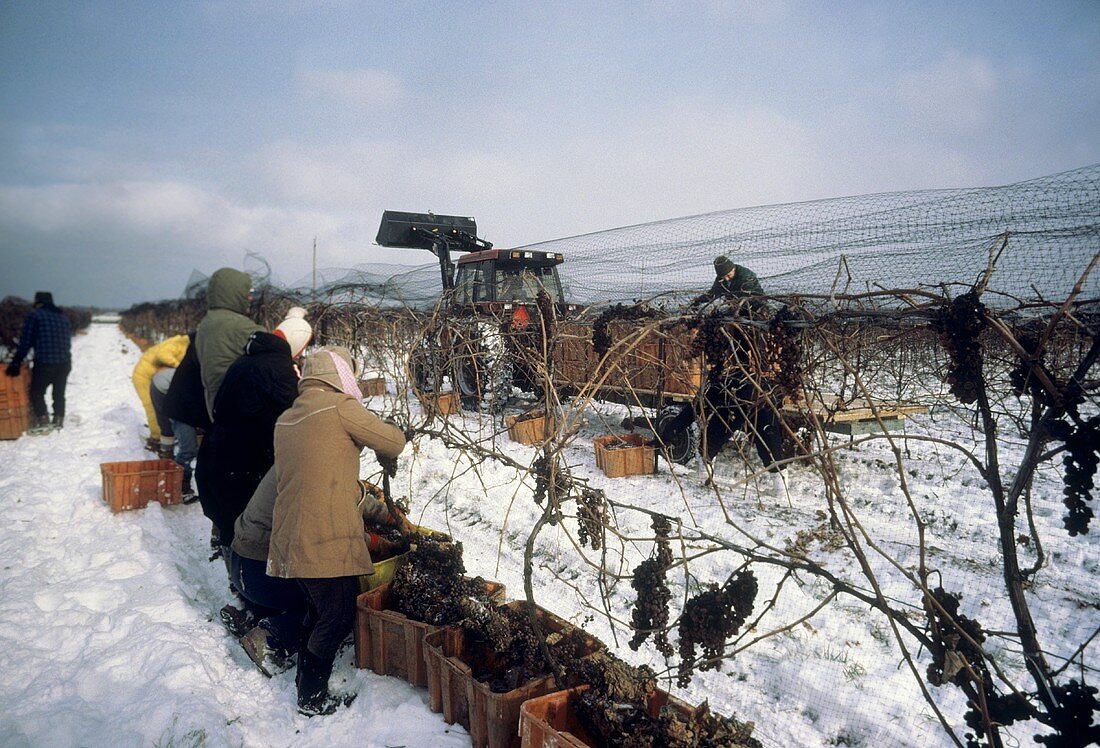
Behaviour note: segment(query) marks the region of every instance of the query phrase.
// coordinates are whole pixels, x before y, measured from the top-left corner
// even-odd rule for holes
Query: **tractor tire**
[[[432,393],[442,390],[443,374],[443,368],[438,344],[434,344],[428,337],[424,337],[413,349],[409,354],[407,360],[410,382],[417,392]]]
[[[493,412],[501,411],[513,392],[513,363],[506,348],[505,342],[499,331],[489,324],[477,324],[473,335],[469,335],[456,347],[453,380],[463,406],[470,409],[486,408]]]
[[[692,461],[698,453],[700,442],[700,430],[699,425],[694,419],[690,425],[671,435],[663,444],[663,449],[669,459],[678,464],[685,465]],[[681,405],[667,405],[657,412],[654,422],[657,434],[661,433],[663,427],[675,418],[681,411]]]

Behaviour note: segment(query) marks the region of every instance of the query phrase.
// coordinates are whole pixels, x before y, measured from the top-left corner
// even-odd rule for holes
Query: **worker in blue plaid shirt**
[[[65,391],[67,379],[71,369],[71,328],[68,318],[53,302],[52,293],[40,291],[35,294],[34,310],[25,320],[15,355],[6,368],[6,374],[13,377],[18,376],[22,362],[33,347],[34,353],[31,379],[30,398],[35,421],[27,433],[34,435],[45,434],[55,428],[62,429],[65,413]],[[45,399],[45,392],[48,387],[52,387],[53,419],[51,423]]]

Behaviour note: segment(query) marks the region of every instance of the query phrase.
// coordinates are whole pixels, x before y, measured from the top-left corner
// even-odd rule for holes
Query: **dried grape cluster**
[[[751,736],[755,725],[710,712],[707,701],[692,711],[676,703],[662,703],[665,699],[655,695],[656,679],[652,670],[645,666],[635,668],[610,654],[599,652],[577,663],[571,681],[588,685],[588,689],[577,695],[574,708],[578,719],[597,744],[613,748],[760,748],[760,743]]]
[[[731,349],[730,335],[734,335],[741,339],[745,339],[739,325],[728,324],[726,317],[721,311],[715,311],[690,321],[687,327],[697,330],[689,350],[690,357],[704,356],[713,378],[721,376]]]
[[[616,320],[635,320],[655,317],[656,312],[641,305],[614,304],[605,309],[595,320],[593,324],[592,337],[593,346],[598,357],[603,358],[611,348],[613,343],[609,330],[609,325]]]
[[[572,477],[567,468],[558,463],[556,457],[548,458],[545,453],[538,456],[531,466],[535,477],[534,500],[539,506],[543,505],[552,489],[555,499],[555,506],[559,506],[568,497],[573,485]],[[556,526],[561,514],[557,511],[553,511],[549,518],[549,523]]]
[[[1043,721],[1056,730],[1054,735],[1036,737],[1036,742],[1055,748],[1067,745],[1087,745],[1089,740],[1095,741],[1100,734],[1100,730],[1093,723],[1095,717],[1100,711],[1100,702],[1097,698],[1098,688],[1071,679],[1064,685],[1056,685],[1051,688],[1054,699],[1060,707],[1052,712]],[[1075,739],[1081,742],[1068,742]]]
[[[767,349],[765,359],[768,363],[769,378],[772,379],[775,390],[772,395],[779,403],[786,397],[796,397],[800,393],[804,375],[804,352],[801,338],[790,323],[798,319],[798,315],[786,305],[774,316],[769,325],[769,332],[766,344]]]
[[[475,678],[488,684],[493,692],[507,692],[530,680],[551,673],[551,666],[546,660],[540,643],[522,606],[512,604],[493,608],[484,607],[462,621],[462,625],[474,638],[474,648],[488,649],[471,659]],[[580,629],[569,627],[565,633],[552,632],[546,636],[546,643],[551,655],[567,672],[575,669],[580,659],[592,650],[592,645]]]
[[[983,652],[970,641],[980,646],[986,637],[980,623],[959,613],[961,596],[947,592],[942,587],[931,591],[931,598],[938,604],[926,603],[926,611],[929,621],[929,635],[933,645],[932,650],[933,662],[928,666],[927,675],[929,682],[938,686],[948,683],[962,684],[969,679],[963,665],[985,672]]]
[[[631,585],[638,595],[632,613],[632,626],[635,632],[628,646],[635,651],[653,634],[655,647],[667,658],[672,656],[673,649],[667,638],[669,615],[668,605],[671,598],[666,579],[666,573],[672,561],[672,553],[668,538],[671,531],[671,523],[667,517],[655,515],[651,524],[656,535],[655,554],[641,562],[634,570]]]
[[[703,660],[698,665],[698,670],[721,669],[721,659],[725,652],[726,640],[737,632],[753,610],[758,587],[757,581],[751,569],[730,576],[721,588],[714,584],[705,585],[703,590],[687,601],[682,614],[679,629],[679,653],[681,658],[677,680],[678,686],[687,687],[696,668],[696,647],[701,645]]]
[[[393,607],[411,619],[434,625],[444,625],[456,622],[466,617],[470,599],[487,606],[489,602],[485,581],[479,577],[471,579],[464,576],[465,570],[462,558],[462,544],[426,537],[418,538],[414,548],[408,552],[407,562],[398,566],[392,583]]]
[[[1009,381],[1014,394],[1018,397],[1029,396],[1035,401],[1045,406],[1051,406],[1055,405],[1047,390],[1034,375],[1034,369],[1038,368],[1050,377],[1050,373],[1044,365],[1042,352],[1039,348],[1040,341],[1035,335],[1026,333],[1018,334],[1017,339],[1020,345],[1028,355],[1028,358],[1021,357],[1016,365],[1009,373]]]
[[[1091,497],[1100,456],[1100,415],[1074,425],[1064,420],[1053,421],[1048,428],[1052,437],[1065,442],[1063,503],[1068,511],[1063,520],[1064,526],[1071,536],[1087,534],[1090,522],[1094,515],[1092,508],[1086,503]]]
[[[577,497],[578,539],[582,546],[590,546],[595,552],[601,549],[603,541],[603,532],[609,517],[603,490],[587,487],[583,487]]]
[[[961,403],[970,404],[976,402],[982,383],[982,353],[979,337],[986,324],[985,308],[975,290],[955,298],[948,306],[940,309],[932,322],[932,327],[940,337],[951,358],[951,363],[946,380],[952,393]]]

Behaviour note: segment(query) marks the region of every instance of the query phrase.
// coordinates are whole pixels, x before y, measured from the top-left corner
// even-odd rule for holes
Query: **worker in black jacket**
[[[206,407],[199,363],[194,343],[195,335],[193,330],[189,335],[189,345],[181,362],[175,371],[164,397],[163,406],[164,413],[172,422],[177,448],[175,459],[184,468],[182,503],[192,503],[198,498],[192,486],[192,463],[198,452],[197,429],[209,430],[210,422]]]

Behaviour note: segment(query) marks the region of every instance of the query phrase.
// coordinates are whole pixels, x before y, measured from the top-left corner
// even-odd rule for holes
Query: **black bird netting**
[[[529,245],[521,249],[562,253],[566,258],[560,269],[568,300],[583,304],[637,300],[665,294],[685,298],[709,286],[713,278],[712,260],[721,253],[757,272],[768,294],[851,294],[884,289],[906,289],[977,283],[992,261],[996,265],[985,290],[1017,300],[1035,301],[1065,297],[1100,246],[1100,164],[1005,186],[896,192],[729,210],[618,228]],[[347,269],[325,269],[284,289],[301,299],[351,300],[387,306],[432,307],[440,295],[439,269],[434,263],[417,266],[370,263]],[[250,270],[260,283],[271,276],[266,263],[250,254]],[[1083,290],[1082,298],[1095,298],[1100,290],[1100,278],[1092,277]],[[188,285],[188,297],[204,284],[197,273]]]

